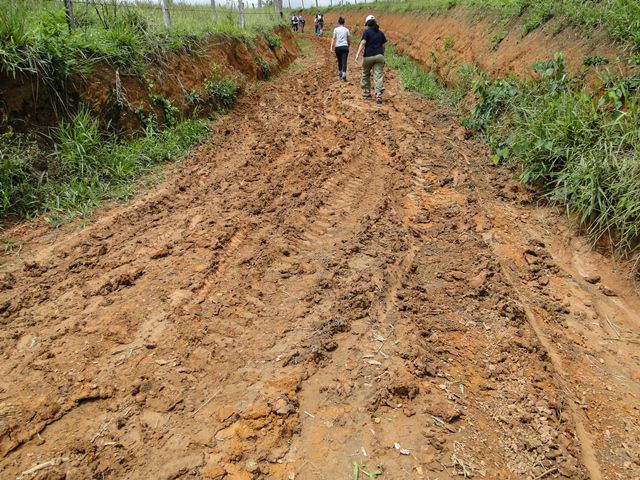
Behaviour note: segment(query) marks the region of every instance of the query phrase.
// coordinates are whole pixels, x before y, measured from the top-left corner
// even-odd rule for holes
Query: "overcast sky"
[[[289,1],[292,8],[299,8],[303,6],[307,8],[311,7],[315,7],[317,1],[313,0],[283,0],[283,7],[288,9],[289,5]],[[192,0],[190,1],[184,1],[179,3],[210,4],[210,0]],[[328,6],[331,4],[331,0],[318,0],[318,6]],[[251,5],[253,2],[257,7],[257,0],[244,0],[246,4]],[[216,0],[216,3],[220,5],[225,5],[225,0]],[[333,4],[335,5],[339,4],[339,0],[333,0]],[[355,0],[349,0],[350,3],[355,3]],[[357,4],[358,3],[363,3],[363,0],[358,0]],[[343,0],[346,5],[347,0]],[[237,4],[237,0],[233,2]]]

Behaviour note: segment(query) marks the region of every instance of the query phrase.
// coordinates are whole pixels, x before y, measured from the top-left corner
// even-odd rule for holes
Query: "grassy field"
[[[71,76],[84,73],[90,70],[92,63],[103,62],[116,66],[126,71],[140,71],[144,65],[155,60],[168,51],[189,51],[197,47],[198,41],[211,34],[227,34],[250,42],[257,32],[270,30],[278,21],[270,10],[248,10],[246,16],[246,29],[240,29],[237,11],[218,7],[216,22],[209,7],[174,3],[171,9],[173,27],[169,30],[162,25],[162,12],[156,3],[143,3],[93,4],[80,2],[74,3],[77,26],[73,33],[68,30],[63,2],[51,0],[0,0],[0,73],[13,76],[22,72],[34,73],[50,83],[58,84]]]

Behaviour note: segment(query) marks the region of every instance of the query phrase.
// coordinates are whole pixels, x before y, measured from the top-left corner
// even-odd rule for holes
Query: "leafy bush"
[[[150,98],[153,104],[161,108],[162,109],[166,125],[170,127],[174,126],[178,121],[179,110],[165,97],[159,94],[150,93]]]
[[[18,137],[11,133],[0,134],[0,219],[13,214],[22,217],[28,216],[32,212],[38,210],[42,202],[43,185],[46,181],[46,173],[37,168],[43,163],[42,159],[43,155],[38,147],[37,143],[32,138]]]
[[[256,61],[256,62],[260,70],[261,77],[259,78],[264,79],[268,79],[270,75],[270,67],[268,63],[262,58],[257,56]]]
[[[518,166],[522,180],[540,185],[545,189],[550,200],[564,204],[569,212],[573,213],[595,240],[607,235],[621,249],[636,249],[640,247],[640,116],[640,77],[619,78],[614,76],[605,80],[604,92],[596,93],[584,90],[579,80],[567,77],[562,56],[556,56],[553,60],[534,65],[538,76],[525,81],[509,78],[490,80],[485,76],[476,84],[475,91],[479,102],[464,122],[467,126],[484,132],[497,162],[504,161]]]
[[[266,40],[269,47],[269,48],[273,49],[277,48],[281,48],[282,44],[282,41],[279,35],[272,31],[267,31],[263,34]]]
[[[233,105],[240,86],[235,76],[232,75],[228,75],[221,78],[217,78],[207,79],[205,82],[205,91],[210,101],[221,111],[229,110]]]
[[[586,66],[593,66],[604,65],[609,63],[609,59],[605,57],[596,54],[596,55],[585,56],[583,59],[583,65]]]

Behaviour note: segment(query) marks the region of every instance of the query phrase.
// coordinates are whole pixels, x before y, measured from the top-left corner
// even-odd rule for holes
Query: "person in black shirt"
[[[376,103],[382,103],[382,94],[384,90],[383,82],[385,61],[384,52],[384,44],[388,41],[379,26],[373,14],[366,17],[365,24],[368,28],[363,32],[362,39],[355,57],[356,65],[363,50],[364,50],[361,83],[364,98],[371,98],[371,77],[373,73],[375,87],[376,99]]]

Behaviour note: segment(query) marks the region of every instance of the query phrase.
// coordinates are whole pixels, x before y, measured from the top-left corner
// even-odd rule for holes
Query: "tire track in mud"
[[[553,360],[527,321],[528,311],[539,314],[539,299],[520,289],[527,267],[513,262],[493,237],[509,233],[545,260],[541,247],[530,247],[503,211],[504,175],[487,170],[484,147],[466,137],[453,115],[402,91],[391,73],[386,104],[381,107],[359,99],[357,85],[336,82],[325,39],[314,40],[315,55],[244,100],[216,127],[216,134],[171,173],[169,182],[80,232],[62,235],[58,242],[35,251],[36,262],[22,271],[3,269],[17,277],[12,289],[0,291],[0,305],[7,298],[21,306],[2,315],[3,380],[0,384],[0,446],[20,440],[0,461],[0,476],[15,476],[41,461],[65,456],[65,465],[50,467],[51,476],[68,472],[80,478],[134,478],[299,479],[352,477],[353,461],[369,472],[381,461],[385,478],[588,478],[590,467],[582,458],[579,417],[571,411],[576,385],[553,370]],[[615,478],[624,461],[615,424],[601,478]],[[31,428],[39,422],[50,422],[37,436]],[[567,283],[560,272],[550,280]]]

